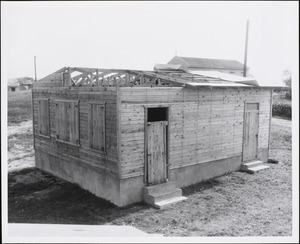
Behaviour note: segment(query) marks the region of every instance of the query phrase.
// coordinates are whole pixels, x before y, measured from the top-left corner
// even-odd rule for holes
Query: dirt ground
[[[8,126],[8,168],[9,172],[8,193],[8,219],[10,223],[49,223],[72,224],[101,224],[130,225],[149,233],[158,233],[168,236],[290,236],[292,232],[292,166],[291,139],[291,122],[272,118],[270,158],[279,160],[279,164],[269,164],[270,168],[253,175],[240,172],[236,172],[216,178],[212,180],[182,189],[184,194],[189,199],[164,210],[153,209],[142,203],[136,204],[123,208],[119,208],[108,202],[95,196],[75,185],[52,176],[33,167],[34,163],[34,153],[32,143],[32,121],[23,122],[19,125]]]
[[[8,126],[8,171],[18,170],[29,167],[34,167],[34,156],[33,143],[32,124],[32,120],[24,122],[20,124]]]

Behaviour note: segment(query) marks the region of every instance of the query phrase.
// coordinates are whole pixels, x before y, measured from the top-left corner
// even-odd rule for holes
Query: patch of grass
[[[25,132],[20,134],[18,133],[9,135],[8,138],[8,150],[9,152],[17,148],[22,148],[22,152],[33,152],[33,136],[32,131],[28,132]],[[15,155],[16,157],[16,153],[15,151]]]
[[[272,114],[275,118],[276,117],[291,118],[292,116],[292,109],[290,104],[273,104],[272,107]]]
[[[26,121],[32,119],[31,98],[31,93],[30,89],[25,91],[9,92],[8,95],[8,125],[17,124],[22,123],[20,122]]]
[[[274,94],[273,97],[273,104],[286,104],[290,105],[292,104],[292,100],[285,97],[279,94]]]

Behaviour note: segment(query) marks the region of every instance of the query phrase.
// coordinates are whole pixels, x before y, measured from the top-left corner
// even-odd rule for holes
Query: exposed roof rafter
[[[104,87],[109,86],[147,86],[151,87],[155,86],[190,87],[208,86],[213,87],[219,86],[222,87],[226,86],[233,87],[252,87],[252,84],[248,84],[228,81],[221,78],[199,74],[182,70],[166,71],[161,70],[157,71],[128,70],[124,69],[102,69],[94,68],[72,67],[65,67],[53,73],[52,75],[66,73],[70,73],[71,75],[72,86],[100,86]],[[41,79],[41,82],[47,80]],[[52,76],[50,75],[46,77]]]

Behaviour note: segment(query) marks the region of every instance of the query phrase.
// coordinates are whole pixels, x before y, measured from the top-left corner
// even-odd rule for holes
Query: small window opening
[[[149,122],[162,121],[166,121],[168,120],[167,111],[168,111],[167,108],[148,108],[148,116],[147,121]]]

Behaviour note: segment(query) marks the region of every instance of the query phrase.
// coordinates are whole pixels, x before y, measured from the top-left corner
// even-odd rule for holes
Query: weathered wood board
[[[70,161],[75,160],[91,167],[98,167],[100,171],[106,174],[110,174],[114,177],[119,178],[119,155],[117,149],[117,123],[116,88],[90,87],[91,88],[83,87],[71,88],[51,86],[48,87],[33,87],[33,111],[35,115],[33,123],[34,127],[35,147],[38,149],[54,156],[67,157]],[[96,145],[95,149],[90,146],[89,125],[89,108],[91,103],[105,104],[105,116],[101,118],[105,119],[104,132],[102,124],[103,120],[95,120],[94,126],[99,133],[104,133],[103,140],[96,140],[96,137],[92,138]],[[48,138],[44,136],[40,136],[39,129],[40,131],[40,117],[46,120],[47,110],[44,111],[39,109],[39,100],[48,100],[49,126]],[[95,108],[95,113],[102,113],[100,108]],[[56,105],[57,101],[63,101],[60,106]],[[60,138],[55,138],[58,132]]]
[[[166,121],[160,121],[156,122],[147,122],[147,152],[148,184],[158,184],[166,182]]]
[[[258,143],[259,123],[259,112],[257,104],[248,104],[251,106],[246,106],[245,110],[244,125],[243,146],[243,159],[244,161],[251,160],[257,158],[258,148]]]
[[[144,105],[169,106],[169,123],[170,139],[169,144],[170,154],[168,159],[169,169],[173,169],[230,157],[243,156],[244,119],[245,113],[245,102],[255,102],[259,103],[257,149],[267,149],[269,140],[270,98],[270,91],[255,89],[224,89],[202,90],[196,91],[183,88],[160,88],[138,87],[128,88],[122,87],[120,93],[121,99],[120,112],[121,148],[120,153],[121,160],[120,164],[123,166],[120,173],[122,178],[132,177],[144,174],[145,160],[145,150],[144,146],[145,128],[145,112]]]

